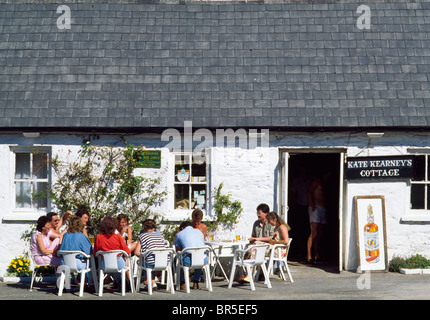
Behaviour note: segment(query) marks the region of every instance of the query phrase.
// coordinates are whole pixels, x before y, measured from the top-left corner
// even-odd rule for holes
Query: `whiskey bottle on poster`
[[[374,222],[374,218],[373,209],[370,203],[367,209],[367,223],[364,227],[364,240],[365,258],[368,263],[374,263],[378,262],[380,258],[379,253],[379,235],[378,226]]]

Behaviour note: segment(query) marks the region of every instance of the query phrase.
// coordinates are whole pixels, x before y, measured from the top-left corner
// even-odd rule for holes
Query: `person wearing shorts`
[[[310,223],[316,223],[327,224],[327,213],[326,208],[322,207],[323,206],[316,205],[314,211],[310,205],[308,209]]]
[[[325,192],[326,194],[325,186],[327,181],[331,178],[332,174],[329,171],[312,182],[308,190],[307,194],[309,202],[309,206],[308,210],[310,222],[310,227],[311,231],[307,243],[307,256],[306,261],[309,263],[319,262],[321,258],[319,249],[322,237],[323,230],[328,221],[327,218],[327,212],[325,206]]]

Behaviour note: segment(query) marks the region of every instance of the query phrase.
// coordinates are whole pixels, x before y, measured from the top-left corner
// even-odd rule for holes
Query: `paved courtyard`
[[[283,282],[275,276],[271,276],[272,289],[267,289],[262,281],[256,284],[256,291],[252,292],[249,285],[234,284],[232,289],[227,289],[227,282],[221,278],[216,277],[213,281],[213,292],[208,292],[202,283],[199,290],[191,290],[190,294],[180,291],[173,295],[166,291],[163,285],[151,296],[141,289],[139,293],[131,293],[127,292],[125,297],[121,296],[119,292],[115,291],[109,286],[105,286],[107,290],[101,298],[95,293],[84,293],[83,297],[79,298],[77,286],[71,289],[75,292],[69,293],[64,292],[62,297],[57,297],[54,283],[35,284],[33,292],[28,291],[29,283],[8,283],[0,282],[0,300],[50,300],[54,301],[69,300],[106,300],[187,301],[205,300],[230,302],[262,301],[285,300],[430,300],[430,275],[405,275],[397,273],[377,273],[357,274],[353,272],[343,271],[339,273],[329,266],[308,266],[296,263],[291,263],[290,268],[295,283]]]

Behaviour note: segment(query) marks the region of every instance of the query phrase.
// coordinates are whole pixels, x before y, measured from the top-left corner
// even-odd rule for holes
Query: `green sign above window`
[[[143,168],[160,168],[161,166],[161,150],[140,150],[136,152],[136,157],[139,162],[139,163],[138,167]]]

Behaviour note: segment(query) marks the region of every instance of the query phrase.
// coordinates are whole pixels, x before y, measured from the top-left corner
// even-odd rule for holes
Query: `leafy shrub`
[[[8,266],[6,273],[7,276],[24,277],[32,276],[32,269],[30,269],[30,260],[24,256],[20,255],[12,260]],[[51,276],[55,275],[55,268],[50,265],[48,266],[42,266],[38,267],[37,275],[41,276]]]
[[[20,256],[13,259],[12,260],[8,266],[7,273],[10,276],[27,276],[31,275],[32,271],[30,268],[30,260],[20,255]]]
[[[213,223],[208,223],[208,230],[216,230],[220,223],[235,225],[238,221],[243,210],[241,202],[238,200],[233,200],[231,193],[223,194],[220,190],[224,187],[222,182],[218,187],[214,189],[214,197],[213,206],[215,210],[216,215],[216,219]]]
[[[41,266],[37,268],[37,275],[40,276],[55,276],[55,268],[53,266],[49,265],[50,266]]]
[[[103,146],[84,144],[79,151],[76,159],[69,159],[71,150],[65,159],[61,159],[57,154],[50,162],[54,175],[52,187],[45,196],[50,198],[57,209],[63,211],[70,210],[74,211],[80,208],[85,208],[89,211],[88,234],[95,235],[99,232],[99,223],[106,216],[116,216],[122,212],[129,217],[129,223],[137,227],[133,228],[136,237],[141,227],[141,223],[150,216],[156,219],[159,215],[151,210],[162,203],[168,191],[160,189],[161,178],[147,177],[134,173],[135,169],[139,168],[139,154],[143,151],[143,147],[136,148],[132,145],[125,145],[125,147]]]
[[[394,257],[389,263],[389,271],[394,272],[399,272],[401,268],[412,269],[421,269],[430,268],[430,260],[419,254],[414,255],[416,256],[412,256],[408,258],[398,257]]]

